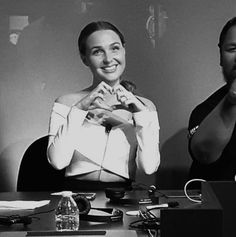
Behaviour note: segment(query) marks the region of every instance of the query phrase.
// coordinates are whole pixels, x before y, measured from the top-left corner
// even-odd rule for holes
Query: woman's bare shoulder
[[[85,96],[86,96],[88,92],[87,92],[83,90],[84,91],[81,91],[69,94],[63,95],[59,97],[55,100],[55,102],[69,106],[73,106],[75,104]]]
[[[148,110],[155,111],[156,111],[156,107],[154,103],[149,99],[139,96],[137,96],[138,99],[150,109]]]

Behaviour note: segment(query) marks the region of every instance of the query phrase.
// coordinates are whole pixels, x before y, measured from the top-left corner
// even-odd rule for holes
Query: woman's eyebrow
[[[114,42],[110,44],[111,46],[117,44],[121,45],[121,43],[119,42]]]
[[[103,47],[101,46],[94,46],[90,48],[91,50],[94,49],[99,49]]]
[[[94,46],[93,46],[89,49],[91,50],[96,49],[100,49],[104,48],[104,47],[100,45],[96,45]],[[121,43],[119,42],[114,42],[110,44],[109,45],[109,46],[113,46],[119,44],[117,45],[121,45]]]

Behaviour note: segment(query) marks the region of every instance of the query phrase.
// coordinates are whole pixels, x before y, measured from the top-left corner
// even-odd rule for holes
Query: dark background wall
[[[235,15],[236,4],[234,0],[177,0],[123,0],[119,1],[111,0],[57,0],[53,1],[39,0],[2,0],[0,7],[0,140],[0,191],[15,191],[19,166],[23,153],[32,141],[47,134],[49,118],[54,99],[60,95],[79,90],[91,84],[91,75],[87,68],[81,63],[77,49],[77,35],[84,25],[93,20],[108,20],[117,25],[123,32],[126,37],[127,61],[127,68],[125,77],[136,82],[140,94],[151,99],[157,105],[161,129],[160,137],[161,157],[161,167],[157,173],[149,177],[139,175],[137,180],[141,182],[156,183],[159,188],[182,188],[187,179],[187,173],[191,162],[187,149],[187,126],[190,113],[194,106],[223,84],[219,62],[217,44],[218,36],[223,25],[228,19]],[[15,46],[9,42],[9,34],[15,30],[9,28],[11,16],[28,16],[28,24],[21,31],[18,42]],[[155,9],[155,36],[152,35],[153,25],[149,25],[149,33],[146,28],[147,21]]]

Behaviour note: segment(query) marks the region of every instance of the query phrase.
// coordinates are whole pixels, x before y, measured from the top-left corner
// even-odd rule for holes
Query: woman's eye
[[[121,48],[118,46],[113,46],[112,49],[113,51],[117,51]]]
[[[94,55],[100,55],[104,52],[100,49],[96,49],[98,50],[95,50],[91,53]]]

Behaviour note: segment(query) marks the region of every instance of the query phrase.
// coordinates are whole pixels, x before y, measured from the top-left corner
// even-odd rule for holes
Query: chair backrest
[[[17,191],[54,191],[61,190],[64,181],[65,169],[61,170],[57,170],[52,167],[49,163],[47,159],[47,154],[48,136],[44,136],[35,141],[28,147],[23,156],[21,162],[18,175],[17,186]]]

